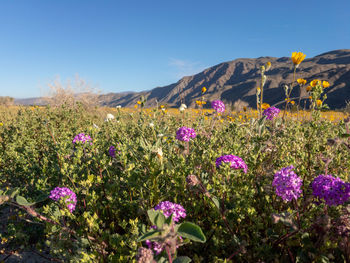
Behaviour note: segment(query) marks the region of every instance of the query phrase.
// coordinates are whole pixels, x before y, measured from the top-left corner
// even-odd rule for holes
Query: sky
[[[17,98],[25,98],[47,95],[50,83],[59,79],[63,85],[79,76],[90,87],[103,93],[148,90],[176,82],[184,76],[192,75],[217,64],[239,58],[254,58],[264,56],[280,57],[284,56],[289,57],[293,51],[300,51],[306,54],[308,58],[336,49],[350,49],[350,0],[266,0],[262,1],[248,0],[241,1],[231,0],[178,0],[174,1],[166,0],[47,0],[0,0],[0,96],[11,96]]]

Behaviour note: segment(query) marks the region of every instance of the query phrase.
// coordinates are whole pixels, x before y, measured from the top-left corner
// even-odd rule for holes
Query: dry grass
[[[53,82],[49,84],[49,90],[48,95],[44,97],[44,102],[52,107],[60,107],[63,105],[74,108],[78,106],[82,106],[86,109],[95,109],[98,105],[98,99],[99,91],[92,87],[92,85],[88,83],[77,75],[73,81],[69,80],[65,83],[62,83],[60,79],[56,78]]]

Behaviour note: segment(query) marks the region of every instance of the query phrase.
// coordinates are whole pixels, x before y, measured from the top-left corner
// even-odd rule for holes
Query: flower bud
[[[199,181],[197,177],[195,176],[197,175],[188,175],[186,179],[187,184],[192,187],[193,187],[199,184]]]
[[[151,249],[143,248],[145,247],[141,247],[138,249],[138,253],[136,257],[138,263],[152,263],[154,261],[153,254],[152,250]]]

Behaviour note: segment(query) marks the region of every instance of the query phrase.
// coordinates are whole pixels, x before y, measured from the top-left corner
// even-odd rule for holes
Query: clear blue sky
[[[59,76],[63,82],[68,79],[73,79],[76,74],[103,92],[139,91],[174,83],[185,75],[191,75],[216,64],[242,57],[280,56],[290,56],[293,51],[303,51],[308,58],[332,50],[350,48],[350,0],[280,0],[266,1],[244,0],[240,1],[230,0],[175,0],[126,0],[122,1],[112,0],[0,0],[0,96],[12,96],[18,98],[40,96],[50,82]]]

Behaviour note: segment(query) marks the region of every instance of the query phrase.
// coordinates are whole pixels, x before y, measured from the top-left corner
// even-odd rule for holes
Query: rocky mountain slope
[[[259,67],[269,61],[272,63],[271,69],[266,73],[267,79],[264,90],[264,101],[272,105],[273,104],[284,99],[284,84],[290,84],[293,80],[293,65],[290,57],[283,57],[279,58],[271,57],[262,57],[253,59],[245,58],[236,59],[232,61],[221,63],[192,76],[185,76],[176,83],[167,86],[155,88],[149,91],[138,92],[111,93],[98,96],[100,103],[105,106],[115,106],[120,105],[124,107],[132,107],[140,97],[142,95],[148,99],[147,106],[155,106],[157,101],[161,104],[167,104],[170,106],[180,106],[181,100],[189,106],[194,106],[196,100],[201,99],[201,90],[204,85],[207,89],[205,99],[210,101],[216,99],[222,99],[225,103],[233,105],[238,102],[245,104],[251,107],[255,107],[256,101],[255,94],[257,85],[260,85],[260,78]],[[331,85],[326,91],[328,98],[326,102],[332,109],[345,107],[346,101],[350,101],[350,49],[342,49],[329,52],[304,60],[297,69],[296,78],[305,78],[308,82],[314,79],[328,80]],[[295,87],[291,97],[299,95],[299,89]],[[304,89],[301,95],[306,95]]]

